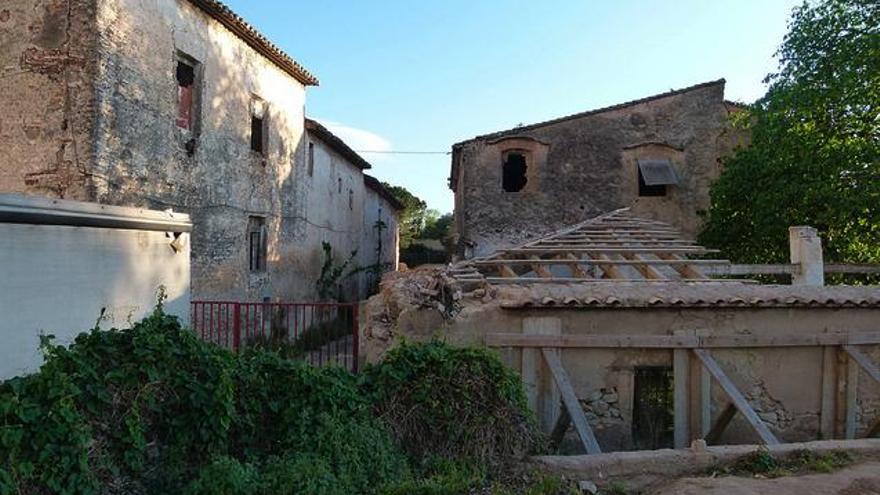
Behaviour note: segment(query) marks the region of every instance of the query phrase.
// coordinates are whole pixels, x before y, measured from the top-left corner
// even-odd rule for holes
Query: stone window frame
[[[534,159],[531,150],[520,148],[504,148],[501,153],[502,175],[502,190],[506,193],[515,194],[523,192],[529,184],[529,169],[534,166]],[[509,158],[511,154],[516,154],[522,156],[525,168],[523,171],[523,177],[525,181],[519,189],[513,190],[508,190],[504,185],[506,173],[504,169],[508,162]]]
[[[624,182],[624,189],[630,191],[625,195],[639,201],[677,201],[681,189],[687,187],[685,181],[686,173],[684,169],[686,158],[684,148],[667,142],[655,141],[646,141],[627,146],[622,149],[622,156],[623,174],[621,178]],[[668,160],[680,182],[673,187],[664,186],[663,194],[650,194],[644,195],[640,194],[640,183],[641,171],[638,163],[639,159],[657,159]]]
[[[254,274],[263,274],[267,272],[268,250],[268,230],[266,224],[266,217],[262,215],[249,215],[247,228],[248,266],[249,273]]]
[[[261,160],[264,165],[269,153],[269,128],[270,113],[268,103],[258,95],[252,93],[249,108],[249,122],[250,122],[248,135],[249,149],[250,153],[255,157]],[[259,119],[261,128],[260,145],[260,150],[254,149],[253,128],[255,118]]]
[[[173,59],[173,72],[177,91],[175,97],[175,107],[177,111],[175,117],[175,128],[193,138],[198,138],[201,132],[202,122],[202,93],[204,77],[204,65],[199,59],[182,50],[176,48]],[[180,64],[184,64],[192,68],[193,74],[193,79],[192,88],[189,92],[190,104],[189,121],[187,126],[181,126],[181,98],[183,97],[182,88],[178,80],[178,71]]]
[[[540,171],[546,163],[550,144],[532,136],[520,135],[513,135],[495,139],[486,143],[491,148],[495,149],[495,161],[498,172],[497,181],[498,190],[503,194],[518,195],[539,191]],[[503,164],[505,163],[507,154],[515,151],[524,154],[526,159],[526,184],[518,192],[508,192],[503,189]]]

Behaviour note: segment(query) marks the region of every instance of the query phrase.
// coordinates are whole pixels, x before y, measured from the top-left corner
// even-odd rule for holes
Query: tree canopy
[[[880,4],[875,0],[826,0],[819,3],[807,2],[793,10],[788,32],[777,53],[779,70],[767,76],[768,91],[733,123],[751,130],[751,145],[725,161],[725,169],[711,191],[711,206],[701,240],[706,245],[721,248],[728,257],[739,262],[773,262],[788,261],[787,227],[795,225],[809,225],[818,228],[826,246],[826,258],[833,261],[880,262],[880,86]]]
[[[404,210],[400,214],[400,222],[399,226],[400,234],[400,248],[404,249],[410,246],[415,238],[419,237],[425,227],[427,216],[427,204],[422,200],[410,192],[404,187],[391,185],[383,182],[384,187],[390,191],[404,206]]]

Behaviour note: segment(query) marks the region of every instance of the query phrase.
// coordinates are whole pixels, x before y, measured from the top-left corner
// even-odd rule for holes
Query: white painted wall
[[[101,328],[125,328],[142,318],[155,307],[157,289],[164,285],[168,298],[165,304],[166,312],[177,316],[188,324],[190,295],[189,234],[180,234],[180,251],[175,253],[170,244],[173,239],[160,231],[11,223],[0,222],[0,355],[0,380],[36,370],[43,360],[38,349],[40,334],[54,334],[60,343],[69,343],[80,333],[94,327],[104,307],[106,313]]]
[[[396,271],[399,260],[399,231],[398,212],[381,196],[375,191],[366,186],[365,191],[365,197],[363,227],[363,239],[362,244],[372,248],[363,252],[360,257],[360,261],[365,267],[379,262],[386,266],[385,271]],[[364,299],[370,295],[369,291],[377,282],[370,273],[365,273],[360,276],[361,298]],[[381,235],[382,252],[380,257],[376,249],[380,241],[380,231]],[[379,220],[385,225],[381,230],[376,227]]]

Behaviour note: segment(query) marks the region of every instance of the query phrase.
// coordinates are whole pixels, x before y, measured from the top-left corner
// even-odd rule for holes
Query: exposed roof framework
[[[453,275],[461,282],[486,282],[493,284],[632,282],[721,282],[725,279],[711,279],[701,268],[711,265],[728,265],[728,260],[691,258],[719,252],[698,245],[693,241],[685,239],[677,229],[666,223],[631,216],[628,209],[621,209],[595,218],[522,245],[498,251],[489,256],[465,261],[453,267]],[[744,282],[740,278],[730,282]]]

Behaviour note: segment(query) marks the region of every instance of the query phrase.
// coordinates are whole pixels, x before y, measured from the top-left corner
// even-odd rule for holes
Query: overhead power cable
[[[448,155],[452,153],[449,151],[404,151],[382,150],[354,150],[358,153],[390,154],[437,154]]]

